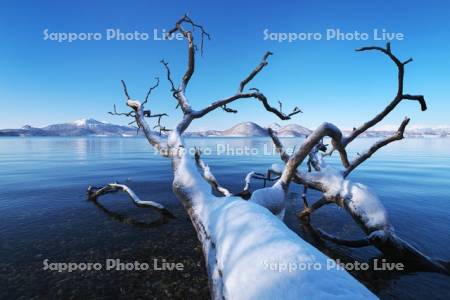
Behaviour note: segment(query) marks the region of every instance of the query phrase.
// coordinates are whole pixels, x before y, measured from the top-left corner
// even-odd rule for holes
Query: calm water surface
[[[181,298],[193,297],[200,299],[208,297],[207,280],[200,246],[186,214],[171,191],[171,170],[169,161],[154,154],[144,139],[136,138],[0,138],[0,299],[59,298],[87,299],[164,297]],[[352,174],[351,179],[366,184],[377,193],[387,210],[398,235],[432,257],[450,262],[450,139],[407,139],[384,148]],[[188,144],[205,148],[204,158],[223,185],[236,192],[241,190],[244,175],[251,170],[263,172],[273,163],[280,163],[278,156],[267,153],[273,148],[269,139],[212,138],[208,139],[189,139]],[[450,299],[450,277],[429,273],[385,273],[379,272],[352,273],[382,299]],[[101,271],[61,273],[42,270],[44,258],[54,262],[99,262],[103,264],[107,258],[117,258],[124,262],[140,261],[152,264],[154,259],[184,263],[184,271]],[[143,199],[155,200],[164,204],[176,215],[176,219],[161,225],[153,212],[134,207],[124,195],[109,195],[101,199],[97,205],[86,200],[86,188],[90,185],[101,185],[114,181],[126,183]],[[321,243],[312,239],[296,219],[295,213],[301,209],[300,188],[295,186],[291,190],[291,203],[285,220],[288,226],[331,257],[346,260],[368,261],[380,254],[374,248],[352,249]],[[360,231],[347,215],[335,207],[330,206],[318,211],[312,219],[313,224],[339,236],[348,238],[360,236]],[[361,139],[352,143],[351,156],[370,146],[375,140]],[[239,155],[218,155],[217,151],[226,151],[227,144],[230,154],[237,149],[257,149],[257,153],[233,153]],[[301,139],[284,139],[288,147],[299,145]],[[312,200],[319,195],[313,193],[308,196]]]

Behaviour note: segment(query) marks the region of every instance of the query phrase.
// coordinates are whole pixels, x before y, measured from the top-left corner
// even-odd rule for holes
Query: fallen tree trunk
[[[368,299],[376,297],[354,278],[344,270],[333,265],[332,260],[303,240],[268,210],[260,205],[247,201],[235,196],[216,197],[211,194],[210,187],[198,173],[189,157],[185,156],[174,161],[174,175],[173,190],[185,207],[196,230],[204,252],[213,299],[275,299],[326,298],[335,297],[353,299]]]
[[[173,82],[168,63],[162,60],[171,88],[171,93],[183,115],[182,119],[166,138],[161,137],[161,128],[167,129],[160,124],[162,114],[153,115],[150,110],[144,110],[152,90],[158,86],[159,80],[149,91],[144,102],[131,99],[124,81],[122,81],[127,104],[132,110],[127,113],[119,113],[115,110],[111,113],[133,117],[138,129],[142,130],[148,142],[164,156],[170,159],[174,176],[173,183],[173,191],[182,203],[192,222],[202,246],[210,282],[211,295],[213,299],[283,299],[316,298],[367,299],[376,298],[368,289],[340,267],[329,267],[335,262],[306,242],[288,228],[282,221],[286,205],[288,187],[292,176],[285,174],[279,178],[273,186],[257,190],[251,194],[248,201],[233,195],[221,187],[206,165],[197,160],[197,166],[192,158],[186,153],[182,135],[192,122],[219,108],[228,113],[238,112],[227,106],[238,99],[254,99],[261,103],[266,110],[283,120],[287,120],[302,111],[297,107],[287,114],[276,108],[271,106],[266,96],[256,88],[245,91],[246,85],[268,65],[267,59],[273,53],[267,52],[260,63],[239,85],[237,93],[213,102],[201,110],[193,110],[186,96],[186,89],[194,73],[195,59],[194,29],[200,32],[203,46],[203,37],[210,37],[203,27],[193,22],[188,16],[183,16],[168,34],[181,33],[187,42],[188,48],[188,59],[187,68],[177,88]],[[158,116],[159,133],[152,130],[145,118]],[[337,137],[335,146],[340,150],[342,160],[348,164],[345,152]],[[211,188],[226,196],[218,198],[211,193]],[[325,131],[334,134],[334,128],[325,127]],[[193,30],[184,29],[185,24]]]

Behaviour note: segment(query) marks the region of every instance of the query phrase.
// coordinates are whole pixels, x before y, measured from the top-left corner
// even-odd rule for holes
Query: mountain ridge
[[[19,129],[6,129],[0,130],[0,136],[129,136],[136,135],[136,127],[117,125],[106,122],[99,121],[89,118],[66,123],[60,123],[48,125],[40,128],[26,125]],[[243,122],[237,124],[230,128],[225,130],[213,130],[186,132],[186,136],[197,137],[261,137],[268,136],[267,128],[252,122]],[[292,124],[281,126],[277,124],[277,129],[273,128],[275,132],[281,136],[287,136],[298,137],[308,135],[311,131],[305,127],[296,124]]]
[[[92,118],[88,118],[66,123],[60,123],[48,125],[40,128],[26,125],[18,129],[4,129],[0,130],[0,136],[121,136],[123,137],[136,136],[136,128],[129,126],[118,125],[106,122],[96,120]],[[304,137],[310,134],[311,130],[298,124],[288,124],[283,126],[276,123],[269,124],[266,128],[252,122],[241,122],[225,130],[211,130],[186,132],[186,136],[191,137],[263,137],[268,136],[267,128],[272,128],[279,137]],[[450,136],[450,127],[441,126],[438,128],[414,128],[406,131],[405,135],[408,137],[443,137]],[[362,134],[361,137],[384,137],[393,134],[396,130],[371,130]],[[344,130],[344,134],[350,133],[350,130]]]

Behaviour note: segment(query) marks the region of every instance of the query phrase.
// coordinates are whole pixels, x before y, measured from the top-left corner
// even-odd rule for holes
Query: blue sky
[[[256,101],[242,100],[231,105],[240,112],[232,115],[219,110],[193,124],[194,129],[223,129],[242,121],[252,121],[265,125],[274,122],[284,123],[295,122],[312,128],[326,120],[344,128],[356,126],[383,108],[394,95],[396,87],[396,69],[388,59],[379,53],[356,53],[355,48],[368,45],[384,45],[385,41],[372,41],[373,29],[404,33],[404,41],[392,41],[392,49],[402,59],[413,57],[415,61],[406,67],[405,93],[426,95],[429,105],[428,112],[420,112],[417,103],[404,102],[383,124],[398,124],[405,115],[411,116],[413,124],[439,125],[450,124],[449,84],[450,80],[450,4],[443,1],[335,1],[136,1],[27,1],[1,1],[0,7],[0,128],[20,127],[25,124],[38,126],[90,117],[101,120],[124,124],[127,120],[106,114],[114,104],[126,110],[119,79],[126,80],[132,98],[143,98],[154,77],[159,76],[163,81],[151,100],[151,111],[169,113],[170,117],[165,123],[169,128],[180,118],[169,90],[160,61],[163,57],[169,62],[175,79],[181,78],[186,64],[186,47],[183,41],[156,41],[152,39],[153,29],[168,29],[186,12],[211,33],[212,40],[206,42],[204,57],[198,59],[197,68],[188,90],[188,96],[194,108],[200,108],[217,99],[228,96],[235,92],[239,83],[259,62],[265,51],[270,50],[276,54],[270,58],[269,66],[249,85],[258,88],[267,95],[274,105],[281,100],[286,108],[300,106],[305,113],[294,116],[292,121],[282,122],[269,113],[265,112]],[[60,43],[43,39],[44,28],[52,32],[99,32],[104,35],[108,28],[129,32],[136,31],[150,33],[150,40],[138,41],[81,41]],[[369,41],[338,41],[332,40],[281,42],[264,40],[264,29],[270,32],[318,32],[323,34],[327,29],[339,29],[344,32],[366,32],[370,34]]]

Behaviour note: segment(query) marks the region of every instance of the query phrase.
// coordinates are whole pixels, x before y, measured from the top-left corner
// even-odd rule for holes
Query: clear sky
[[[281,99],[286,109],[295,106],[301,107],[304,113],[294,117],[292,121],[312,128],[325,120],[346,128],[356,126],[381,109],[394,97],[396,86],[396,68],[387,58],[379,53],[356,53],[355,48],[368,45],[385,46],[385,41],[373,41],[373,29],[404,34],[404,40],[392,41],[392,49],[403,60],[413,56],[414,62],[406,66],[405,93],[424,94],[429,104],[428,112],[421,112],[416,102],[404,102],[383,124],[398,124],[406,114],[412,118],[412,124],[442,125],[450,123],[449,87],[450,83],[450,3],[446,1],[284,1],[41,1],[0,1],[0,128],[16,128],[27,124],[38,126],[90,117],[121,124],[127,123],[125,119],[108,115],[113,105],[126,109],[119,79],[125,79],[132,97],[142,99],[155,76],[161,77],[162,83],[153,96],[150,108],[155,112],[168,112],[171,118],[165,122],[170,128],[179,117],[160,63],[161,58],[169,60],[175,80],[180,78],[186,65],[186,46],[183,41],[153,41],[153,30],[169,29],[186,11],[197,22],[203,24],[213,39],[206,42],[204,56],[198,59],[197,68],[188,90],[188,96],[194,108],[200,108],[217,99],[228,96],[235,92],[239,83],[259,62],[265,51],[269,50],[275,53],[270,59],[269,65],[249,86],[258,88],[267,95],[274,105]],[[274,115],[265,112],[255,100],[241,100],[231,106],[239,110],[239,114],[228,114],[220,110],[193,124],[194,129],[223,129],[242,121],[253,121],[263,125],[278,121]],[[51,33],[60,32],[98,32],[103,35],[101,41],[75,41],[71,43],[44,40],[44,29]],[[270,32],[317,32],[323,34],[322,40],[285,42],[264,39],[264,29]],[[122,32],[140,31],[151,34],[148,41],[106,41],[106,29],[118,29]],[[326,29],[339,29],[343,32],[369,32],[369,40],[351,41],[326,40]]]

